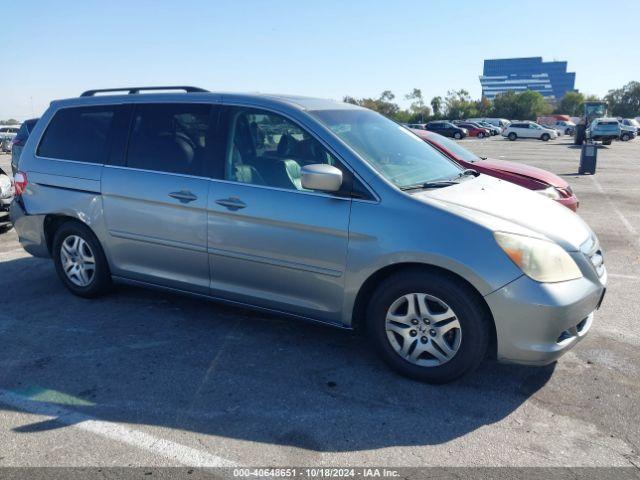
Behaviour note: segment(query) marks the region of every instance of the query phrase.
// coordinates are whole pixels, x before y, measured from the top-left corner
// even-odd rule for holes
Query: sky
[[[128,0],[56,0],[0,1],[4,18],[0,31],[3,65],[0,75],[0,119],[15,118],[19,120],[41,115],[51,100],[76,96],[86,89],[125,86],[166,85],[193,85],[217,91],[285,93],[339,99],[346,95],[359,97],[378,96],[383,90],[392,90],[399,100],[414,88],[420,88],[427,99],[462,87],[478,98],[481,92],[479,81],[484,59],[539,56],[546,60],[566,60],[570,71],[576,71],[576,88],[583,92],[600,95],[640,77],[638,50],[640,39],[640,1],[620,0],[613,3],[590,0],[539,1],[535,2],[460,0],[367,1],[361,0],[233,0]]]

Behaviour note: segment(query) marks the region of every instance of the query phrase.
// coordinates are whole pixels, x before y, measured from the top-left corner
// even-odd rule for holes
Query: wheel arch
[[[61,225],[70,221],[77,222],[90,230],[97,239],[97,235],[91,226],[80,218],[66,213],[58,213],[56,214],[47,214],[43,221],[43,227],[46,244],[49,254],[52,254],[53,241],[57,230]]]
[[[460,275],[450,270],[434,265],[422,263],[407,262],[387,265],[379,269],[370,275],[361,286],[356,296],[353,309],[351,326],[356,330],[362,331],[366,324],[365,317],[370,295],[372,294],[380,283],[390,276],[397,273],[409,271],[434,272],[454,279],[460,282],[474,295],[475,295],[485,310],[485,313],[490,321],[490,338],[489,351],[492,356],[495,357],[497,345],[497,337],[495,323],[492,313],[487,303],[482,295],[473,284]]]

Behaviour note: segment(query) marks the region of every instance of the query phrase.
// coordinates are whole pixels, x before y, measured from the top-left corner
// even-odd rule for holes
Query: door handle
[[[216,200],[216,204],[223,206],[228,209],[234,211],[245,208],[247,205],[237,197],[231,197],[229,198]]]
[[[182,203],[188,203],[196,200],[198,197],[191,192],[187,190],[182,190],[178,192],[173,192],[169,193],[169,196],[180,201]]]

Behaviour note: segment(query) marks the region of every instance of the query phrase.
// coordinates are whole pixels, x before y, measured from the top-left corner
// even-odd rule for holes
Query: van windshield
[[[425,183],[454,179],[461,174],[462,168],[450,160],[437,150],[406,129],[381,115],[369,110],[346,109],[342,110],[318,110],[308,112],[326,126],[343,141],[354,150],[377,171],[387,179],[400,188]]]

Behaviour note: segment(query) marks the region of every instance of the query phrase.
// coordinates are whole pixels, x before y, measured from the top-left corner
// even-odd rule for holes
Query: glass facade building
[[[552,101],[561,99],[568,91],[575,91],[575,72],[567,72],[567,62],[561,61],[543,62],[542,57],[530,57],[526,58],[498,59],[485,60],[483,73],[480,77],[483,95],[491,101],[498,94],[511,90],[517,93],[526,90],[531,90],[539,92],[547,99]]]

